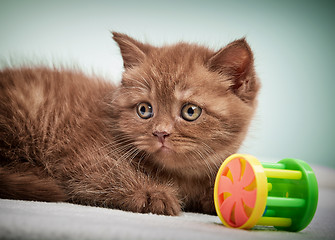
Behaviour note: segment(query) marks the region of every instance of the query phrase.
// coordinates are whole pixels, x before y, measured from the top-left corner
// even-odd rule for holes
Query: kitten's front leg
[[[177,191],[171,186],[159,183],[147,176],[142,172],[133,168],[128,162],[122,161],[115,161],[102,156],[98,159],[91,156],[92,159],[86,160],[85,169],[80,168],[72,177],[68,183],[69,194],[73,202],[83,204],[114,208],[129,211],[143,213],[149,213],[169,215],[178,215],[181,210],[180,202],[177,196]],[[93,165],[89,164],[96,163]]]
[[[199,197],[199,201],[202,208],[202,212],[206,214],[215,215],[216,215],[215,207],[214,202],[214,186],[204,189],[204,193]]]

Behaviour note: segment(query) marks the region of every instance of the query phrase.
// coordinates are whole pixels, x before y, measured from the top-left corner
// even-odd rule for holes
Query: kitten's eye
[[[137,113],[140,118],[144,119],[148,119],[152,117],[153,115],[153,111],[152,106],[148,103],[139,103],[137,106]]]
[[[189,104],[185,104],[182,108],[181,113],[182,118],[187,121],[193,121],[199,118],[202,112],[202,109],[199,107],[193,104],[187,103]]]

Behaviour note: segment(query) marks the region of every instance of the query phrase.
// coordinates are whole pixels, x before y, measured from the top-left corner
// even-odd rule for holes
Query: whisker
[[[208,153],[209,159],[213,164],[215,168],[215,171],[217,171],[217,170],[220,166],[222,162],[222,157],[215,151],[209,146],[206,143],[202,142],[201,143],[204,147],[204,151],[206,151]]]
[[[207,152],[204,152],[197,149],[195,152],[197,154],[198,154],[203,161],[201,162],[205,163],[207,170],[208,170],[207,175],[210,179],[213,173],[212,169],[208,162],[207,161],[207,160],[209,157]]]

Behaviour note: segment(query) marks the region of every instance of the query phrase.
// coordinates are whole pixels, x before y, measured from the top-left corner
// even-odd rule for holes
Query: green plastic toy
[[[297,159],[284,159],[276,163],[260,162],[254,157],[250,155],[240,154],[234,154],[227,158],[219,169],[216,179],[214,189],[214,200],[217,213],[223,224],[229,227],[235,228],[250,229],[256,225],[271,226],[281,230],[294,231],[300,231],[306,227],[311,221],[316,211],[318,200],[318,187],[316,178],[314,173],[310,166],[305,162]]]

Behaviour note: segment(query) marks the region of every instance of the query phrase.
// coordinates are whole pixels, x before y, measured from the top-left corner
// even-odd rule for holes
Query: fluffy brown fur
[[[120,86],[115,86],[100,79],[86,76],[79,72],[44,68],[29,68],[5,69],[0,72],[0,198],[51,201],[66,201],[75,203],[115,208],[137,212],[150,212],[158,214],[177,215],[181,210],[214,213],[214,207],[212,194],[215,175],[223,160],[229,155],[237,151],[246,134],[248,126],[254,111],[259,84],[254,71],[252,52],[244,39],[238,40],[216,52],[201,46],[184,43],[178,43],[172,46],[156,47],[141,43],[124,34],[114,33],[113,37],[120,47],[125,69]],[[187,121],[182,118],[181,110],[187,102],[202,109],[200,116],[195,121]],[[152,114],[148,119],[141,118],[137,110],[139,103],[151,104]]]

